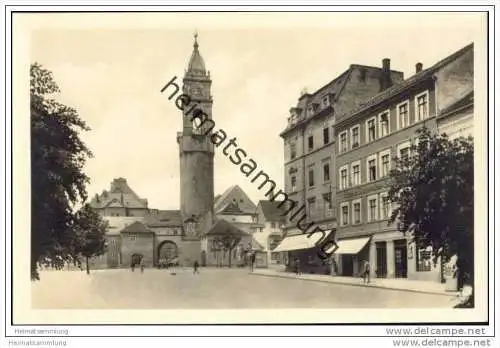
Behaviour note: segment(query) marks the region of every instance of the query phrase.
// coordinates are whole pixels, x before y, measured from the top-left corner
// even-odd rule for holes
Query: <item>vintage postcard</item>
[[[14,13],[12,17],[13,111],[13,324],[188,324],[427,323],[484,322],[488,321],[487,113],[487,14],[479,12],[284,12]]]

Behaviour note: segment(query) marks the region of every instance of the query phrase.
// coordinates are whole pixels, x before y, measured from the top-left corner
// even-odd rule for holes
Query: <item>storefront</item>
[[[346,239],[337,241],[338,248],[335,252],[334,258],[336,265],[336,275],[345,276],[356,276],[361,275],[364,261],[369,261],[369,246],[370,237],[358,238]]]
[[[409,238],[405,238],[400,232],[394,231],[387,231],[357,238],[341,239],[337,242],[338,248],[335,253],[334,258],[337,270],[336,275],[343,276],[361,277],[363,272],[363,265],[366,260],[370,263],[370,274],[372,278],[397,278],[413,280],[419,280],[440,282],[442,277],[441,265],[439,261],[435,264],[433,258],[433,249],[424,243],[420,243],[413,241]]]
[[[281,242],[272,252],[282,252],[285,254],[284,259],[286,262],[286,270],[290,272],[295,272],[298,264],[302,273],[321,274],[330,274],[331,272],[330,260],[320,257],[325,253],[321,253],[321,249],[326,245],[331,238],[331,231],[325,232],[317,232],[312,235],[306,234],[300,234],[291,236],[284,238]]]

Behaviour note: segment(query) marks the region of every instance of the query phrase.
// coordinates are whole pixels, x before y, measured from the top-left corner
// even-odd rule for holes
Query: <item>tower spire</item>
[[[194,47],[189,63],[187,71],[187,73],[189,73],[197,75],[204,75],[206,74],[205,65],[198,48],[199,48],[198,40],[198,32],[199,31],[195,30],[194,35],[194,43],[193,47]]]

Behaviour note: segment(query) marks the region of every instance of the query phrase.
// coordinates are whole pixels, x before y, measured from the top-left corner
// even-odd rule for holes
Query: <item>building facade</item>
[[[388,175],[394,163],[394,157],[404,157],[410,154],[410,147],[418,141],[415,131],[424,125],[432,131],[438,131],[438,127],[446,128],[448,111],[459,102],[473,92],[473,46],[469,45],[423,71],[421,63],[417,64],[415,75],[384,91],[354,110],[338,117],[335,130],[335,163],[337,174],[336,204],[338,211],[337,239],[339,248],[335,254],[337,274],[344,276],[357,276],[361,274],[363,261],[369,261],[372,277],[402,278],[441,281],[442,274],[440,262],[435,266],[432,261],[433,251],[431,247],[423,247],[425,241],[411,241],[411,237],[398,232],[395,224],[387,225],[393,208],[387,197],[389,186]],[[454,124],[471,122],[471,109],[460,109],[469,111],[457,116]]]
[[[265,263],[266,266],[271,265],[283,264],[283,257],[282,253],[273,251],[283,239],[283,230],[286,220],[281,207],[282,202],[280,201],[261,200],[258,203],[256,211],[256,220],[258,228],[253,235],[255,244],[254,248],[259,250],[265,260],[258,263],[258,266]]]
[[[474,92],[472,91],[448,107],[441,111],[437,118],[437,126],[440,134],[445,133],[449,136],[450,139],[455,139],[461,136],[466,137],[474,135],[474,128],[473,124],[474,118]]]
[[[284,229],[287,236],[292,236],[303,233],[301,226],[307,225],[312,222],[319,224],[324,230],[331,230],[336,228],[338,220],[334,199],[336,188],[335,151],[336,144],[335,137],[336,120],[338,116],[346,113],[390,86],[403,80],[403,73],[391,70],[389,60],[385,59],[381,68],[358,65],[351,65],[348,70],[312,94],[305,93],[300,97],[296,106],[290,109],[290,115],[286,129],[280,135],[284,141],[284,148],[285,192],[290,200],[297,202],[297,207],[305,206],[305,210],[297,216],[296,210],[291,210],[288,214]],[[291,251],[288,259],[300,258],[303,265],[316,263],[316,253],[312,249],[308,251]]]

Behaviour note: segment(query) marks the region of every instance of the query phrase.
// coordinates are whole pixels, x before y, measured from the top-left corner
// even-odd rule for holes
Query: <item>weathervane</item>
[[[195,28],[194,37],[195,41],[194,45],[196,49],[198,47],[197,36],[198,38],[198,33],[196,29]]]

